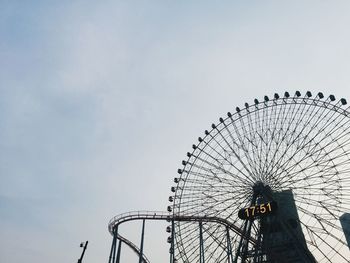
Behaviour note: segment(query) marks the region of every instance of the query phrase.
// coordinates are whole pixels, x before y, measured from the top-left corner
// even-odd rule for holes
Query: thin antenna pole
[[[78,259],[78,263],[82,263],[82,260],[85,253],[86,247],[87,249],[88,241],[86,241],[84,246],[83,251],[81,255],[80,259]]]

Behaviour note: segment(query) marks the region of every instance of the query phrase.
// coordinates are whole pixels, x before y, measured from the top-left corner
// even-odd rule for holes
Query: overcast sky
[[[350,99],[350,1],[145,1],[90,1],[84,0],[56,1],[28,1],[0,0],[0,261],[5,263],[76,262],[81,252],[79,243],[86,240],[90,242],[86,255],[86,263],[107,262],[111,239],[107,229],[108,222],[114,215],[133,210],[165,210],[176,171],[192,145],[210,125],[235,107],[273,93],[299,90],[304,93],[308,90]],[[157,256],[158,248],[148,250],[152,263],[164,263]]]

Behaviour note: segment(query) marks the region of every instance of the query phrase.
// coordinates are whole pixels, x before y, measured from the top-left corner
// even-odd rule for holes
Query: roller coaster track
[[[117,234],[117,239],[124,243],[125,244],[129,247],[138,255],[140,254],[140,249],[133,243],[129,240],[119,234]],[[146,263],[150,263],[150,262],[147,257],[146,257],[144,253],[142,256],[142,262]]]
[[[244,232],[237,226],[231,222],[226,219],[221,218],[217,217],[199,216],[177,215],[171,215],[167,212],[153,211],[135,211],[121,214],[116,216],[111,219],[108,225],[108,229],[111,235],[114,236],[114,229],[121,224],[129,221],[138,220],[165,220],[169,222],[172,221],[197,222],[211,222],[218,223],[227,227],[234,232],[242,236],[245,236]],[[117,239],[129,246],[136,254],[140,255],[140,250],[137,246],[127,239],[123,237],[119,234],[117,234]],[[255,245],[257,241],[251,237],[246,236],[247,240],[251,243]],[[144,263],[149,263],[149,261],[143,253],[142,258]]]

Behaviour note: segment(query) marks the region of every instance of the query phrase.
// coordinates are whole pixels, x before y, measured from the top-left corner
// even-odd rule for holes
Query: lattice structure
[[[230,232],[230,241],[234,254],[234,262],[350,262],[350,252],[339,219],[342,214],[350,211],[350,117],[345,99],[336,100],[333,95],[326,97],[320,92],[314,98],[309,91],[304,95],[297,91],[292,97],[287,91],[282,98],[277,94],[270,100],[266,95],[262,101],[255,99],[253,104],[246,103],[242,109],[237,107],[235,113],[228,113],[226,118],[220,118],[218,124],[212,124],[211,129],[205,131],[204,136],[198,138],[198,143],[193,145],[193,151],[186,154],[188,158],[182,162],[183,168],[179,169],[180,177],[174,179],[176,184],[172,189],[171,204],[168,208],[174,214],[213,216],[229,220],[240,227],[244,233],[258,241],[257,245],[248,244],[242,236]],[[198,226],[190,222],[175,222],[175,257],[181,262],[203,262],[200,255],[204,253],[205,262],[226,262],[226,243],[227,235],[224,227],[206,223],[202,224],[203,245],[198,239]],[[279,204],[276,213],[264,216],[267,203],[274,201]],[[237,215],[242,208],[249,208],[244,212],[249,219],[242,220]],[[257,193],[254,189],[258,184],[271,190]],[[278,224],[280,229],[271,227]]]
[[[245,103],[243,107],[221,119],[200,137],[178,171],[180,176],[175,178],[169,199],[168,213],[162,212],[132,212],[115,217],[110,221],[109,230],[113,237],[112,246],[109,259],[109,263],[119,263],[121,243],[125,243],[139,255],[139,262],[149,262],[143,252],[144,230],[146,220],[168,220],[170,263],[240,262],[269,263],[297,263],[332,262],[341,263],[350,262],[350,252],[348,244],[350,239],[350,112],[345,99],[338,100],[332,95],[325,97],[321,92],[314,96],[309,91],[304,95],[297,91],[292,97],[287,91],[282,97],[275,93],[272,99],[266,96],[261,102],[256,98],[252,104]],[[141,238],[139,247],[118,234],[118,225],[133,220],[141,220],[143,224]]]

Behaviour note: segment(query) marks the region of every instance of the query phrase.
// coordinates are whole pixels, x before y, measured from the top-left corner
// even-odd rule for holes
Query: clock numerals
[[[277,210],[277,203],[273,201],[271,202],[265,203],[258,205],[245,208],[241,209],[238,214],[239,218],[244,219],[253,219],[257,217],[267,215],[273,213]]]

